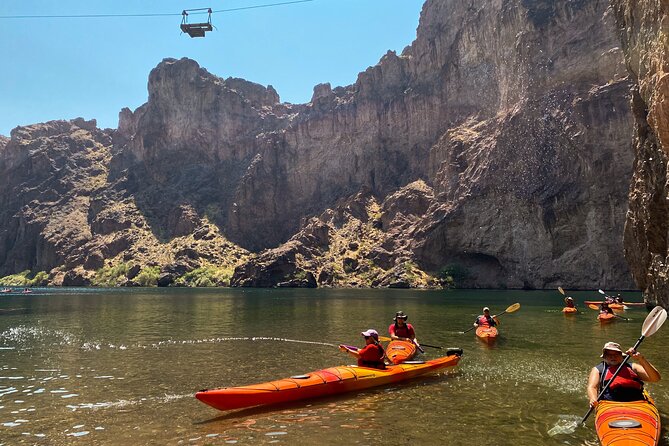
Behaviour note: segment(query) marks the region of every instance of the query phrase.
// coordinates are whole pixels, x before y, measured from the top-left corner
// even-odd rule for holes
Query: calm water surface
[[[602,344],[611,339],[630,347],[639,336],[646,309],[632,309],[624,314],[631,320],[600,327],[595,312],[584,307],[581,301],[599,298],[595,292],[573,294],[583,313],[568,318],[561,313],[562,296],[556,292],[481,291],[335,290],[130,290],[48,289],[28,295],[0,295],[0,445],[27,444],[95,444],[103,445],[156,444],[219,445],[292,444],[427,444],[472,445],[485,438],[490,445],[597,445],[593,419],[570,435],[548,436],[548,431],[557,424],[580,419],[587,410],[585,387],[588,371],[597,362]],[[361,330],[374,327],[384,335],[396,309],[407,313],[422,343],[465,349],[459,366],[439,375],[424,377],[399,385],[274,408],[219,412],[197,401],[193,395],[198,389],[249,384],[286,377],[331,366],[351,363],[352,359],[328,344],[362,345]],[[640,347],[668,381],[649,386],[666,422],[669,408],[669,323]],[[522,305],[518,312],[501,316],[500,338],[493,348],[479,343],[472,332],[462,335],[485,304],[496,314],[517,301]],[[439,356],[439,350],[426,348],[426,358]],[[640,294],[627,293],[626,300],[640,300]],[[669,444],[665,430],[663,444]]]

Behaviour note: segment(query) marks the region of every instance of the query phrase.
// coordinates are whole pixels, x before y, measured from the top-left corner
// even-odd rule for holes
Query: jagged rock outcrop
[[[668,173],[669,135],[669,4],[661,0],[613,0],[612,4],[619,22],[627,66],[635,84],[632,94],[632,111],[634,119],[634,144],[635,160],[624,239],[625,254],[637,285],[644,293],[645,300],[652,305],[659,304],[669,309],[669,249],[667,237],[669,233],[669,190],[667,184]]]
[[[448,268],[464,271],[460,285],[486,287],[632,288],[629,271],[621,256],[626,194],[632,168],[628,80],[614,22],[605,0],[428,0],[423,7],[416,40],[400,54],[389,52],[348,87],[315,86],[311,103],[298,105],[281,103],[276,90],[239,79],[220,79],[189,59],[165,59],[149,74],[149,101],[134,111],[121,110],[118,130],[107,133],[89,127],[90,140],[103,139],[104,165],[93,173],[73,167],[82,177],[95,176],[94,185],[51,192],[39,189],[38,202],[56,203],[49,211],[83,216],[77,220],[78,231],[61,242],[51,241],[38,262],[31,247],[45,244],[45,211],[26,200],[0,193],[10,206],[3,215],[1,271],[14,272],[19,265],[58,269],[52,275],[68,283],[85,282],[99,266],[125,261],[161,267],[160,284],[174,284],[177,276],[204,264],[238,265],[231,283],[242,286],[437,286],[439,271]],[[16,130],[4,150],[0,145],[0,169],[21,153],[25,164],[39,161],[34,152],[17,150],[42,138],[46,161],[60,146],[56,137],[43,138],[37,125]],[[27,178],[11,187],[35,190],[40,185]],[[72,139],[74,123],[64,123],[60,134]],[[60,205],[70,201],[77,204],[77,213]],[[56,168],[48,161],[43,166],[45,176]]]

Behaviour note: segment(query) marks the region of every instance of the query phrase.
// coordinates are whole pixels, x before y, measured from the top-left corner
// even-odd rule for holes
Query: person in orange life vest
[[[339,345],[339,349],[348,353],[357,358],[358,366],[385,369],[385,361],[384,363],[385,352],[379,341],[379,337],[378,332],[374,329],[369,329],[360,333],[365,339],[365,347],[358,349],[354,347],[343,345]]]
[[[565,303],[567,307],[571,308],[575,308],[575,306],[574,301],[572,297],[566,297],[564,300]]]
[[[406,322],[409,317],[400,310],[396,312],[394,319],[394,323],[390,325],[388,329],[391,339],[396,340],[401,340],[413,342],[416,346],[416,347],[420,349],[420,345],[416,338],[414,327]]]
[[[490,311],[488,307],[483,307],[483,314],[478,316],[474,323],[474,327],[480,327],[478,326],[489,327],[493,327],[499,325],[499,321],[496,315],[490,315]]]
[[[631,364],[627,363],[616,377],[602,397],[603,400],[607,400],[624,402],[641,400],[645,399],[643,392],[643,382],[658,382],[661,378],[657,369],[640,353],[631,348],[625,353],[637,361]],[[613,342],[608,342],[603,346],[602,354],[603,362],[592,368],[588,380],[587,393],[591,407],[597,405],[597,397],[606,384],[613,376],[624,360],[623,353],[620,344]]]

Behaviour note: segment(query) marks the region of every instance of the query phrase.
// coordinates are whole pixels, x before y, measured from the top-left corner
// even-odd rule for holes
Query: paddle
[[[566,294],[562,288],[563,287],[559,287],[557,288],[558,290],[561,294],[566,296]]]
[[[588,304],[588,307],[591,309],[596,310],[600,310],[600,307],[596,305],[592,304]],[[620,318],[626,321],[629,321],[629,319],[619,315],[614,312],[612,314],[616,317]]]
[[[496,315],[494,315],[498,317],[506,313],[511,313],[517,311],[520,307],[520,303],[515,303],[506,308],[504,311]],[[464,334],[472,330],[477,327],[472,326],[468,329],[464,331],[460,332],[460,334]]]
[[[667,313],[661,306],[656,306],[649,314],[644,321],[641,334],[634,346],[632,348],[636,351],[639,346],[645,338],[654,334],[660,328],[667,318]],[[610,380],[609,379],[597,398],[598,402],[617,376],[624,366],[630,359],[630,355],[627,355]],[[584,424],[587,419],[593,411],[594,406],[591,406],[586,414],[581,421],[580,424]]]

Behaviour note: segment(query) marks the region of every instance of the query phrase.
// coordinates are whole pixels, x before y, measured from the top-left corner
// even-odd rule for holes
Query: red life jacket
[[[624,367],[602,396],[602,400],[623,401],[634,401],[646,399],[643,392],[643,382],[638,375],[628,363]],[[600,372],[600,392],[615,373],[617,369],[616,367],[608,367],[604,361],[595,367]]]
[[[479,326],[486,327],[494,327],[496,324],[494,320],[491,315],[487,317],[484,315],[482,315],[477,318],[477,323]]]
[[[614,390],[623,387],[625,388],[642,389],[642,382],[637,374],[632,367],[626,364],[626,367],[623,368],[610,385],[610,389]],[[607,367],[606,373],[604,377],[604,381],[608,382],[613,376],[616,370],[612,367]]]

